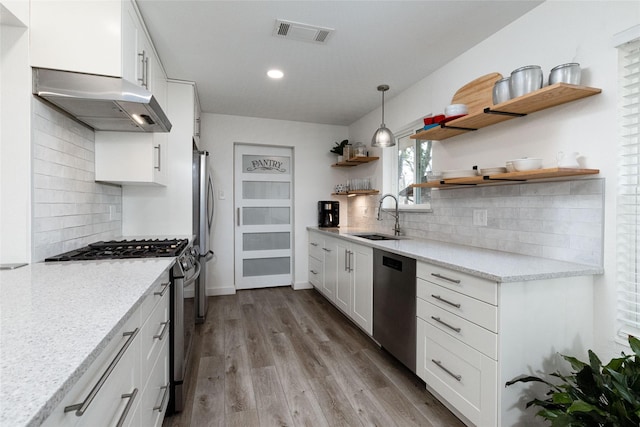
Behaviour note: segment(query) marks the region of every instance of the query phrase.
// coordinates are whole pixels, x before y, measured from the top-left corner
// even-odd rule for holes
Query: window
[[[395,134],[397,151],[394,152],[390,178],[394,181],[390,193],[398,195],[399,209],[410,210],[430,209],[430,188],[412,188],[411,184],[427,182],[427,173],[432,170],[431,151],[433,141],[426,141],[411,139],[410,136],[423,129],[421,120],[409,125]]]
[[[617,233],[617,277],[619,293],[618,300],[618,338],[626,342],[628,334],[640,335],[640,38],[619,47],[619,91],[620,119],[618,196]]]

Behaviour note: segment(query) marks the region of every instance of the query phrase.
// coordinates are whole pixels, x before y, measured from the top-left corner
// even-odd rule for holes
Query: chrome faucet
[[[389,193],[382,196],[379,201],[377,220],[380,221],[382,220],[381,216],[382,210],[382,205],[383,201],[386,197],[390,197],[394,199],[395,203],[395,214],[388,213],[393,216],[394,216],[395,220],[394,231],[394,235],[398,236],[400,235],[399,214],[398,199],[392,194]]]

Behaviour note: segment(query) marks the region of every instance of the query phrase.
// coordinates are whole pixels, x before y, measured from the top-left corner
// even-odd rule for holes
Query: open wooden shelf
[[[601,93],[601,89],[563,83],[556,83],[525,95],[485,108],[484,111],[473,113],[410,136],[411,139],[426,140],[444,140],[467,132],[476,130],[508,120],[573,101]]]
[[[459,178],[445,179],[438,181],[415,184],[411,187],[446,188],[457,186],[481,185],[520,182],[534,180],[575,176],[598,174],[600,169],[551,168],[519,172],[511,172],[489,175]]]
[[[353,157],[346,161],[340,162],[333,164],[332,163],[332,167],[348,167],[357,166],[361,164],[368,163],[370,162],[379,160],[379,157]]]
[[[349,196],[368,195],[372,195],[379,194],[379,190],[375,190],[371,189],[373,190],[356,190],[345,192],[336,193],[332,193],[332,195],[339,195],[337,196],[344,195]]]

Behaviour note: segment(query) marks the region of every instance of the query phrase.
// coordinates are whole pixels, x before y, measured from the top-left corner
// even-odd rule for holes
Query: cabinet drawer
[[[422,299],[434,305],[459,316],[465,319],[493,332],[497,333],[497,307],[487,303],[454,291],[447,288],[422,279],[417,279],[417,296]]]
[[[497,283],[495,282],[473,276],[468,274],[421,262],[417,262],[417,277],[432,282],[493,305],[497,305]]]
[[[497,361],[497,334],[487,330],[469,321],[418,298],[417,301],[417,316],[426,321],[430,324]]]
[[[140,379],[140,383],[144,385],[146,383],[148,376],[165,344],[170,339],[169,332],[169,293],[167,292],[156,306],[141,330],[140,335],[140,356],[141,360]]]
[[[119,331],[89,368],[67,394],[62,401],[45,421],[44,426],[68,426],[75,425],[84,426],[107,425],[115,424],[124,412],[131,398],[122,398],[122,394],[128,394],[137,388],[140,392],[138,359],[139,333],[139,313],[135,312]],[[85,401],[104,374],[106,379],[81,416],[77,416],[75,411],[65,412],[65,408]],[[105,374],[110,364],[116,360],[119,354],[120,357],[110,374]],[[138,402],[139,394],[131,402],[131,410]],[[135,335],[122,335],[128,333],[136,331]],[[130,419],[132,414],[130,410],[126,418]]]
[[[418,318],[418,374],[427,384],[431,388],[463,415],[476,425],[482,426],[497,425],[497,399],[496,395],[497,379],[497,363],[445,333]]]
[[[323,250],[324,244],[324,240],[316,233],[309,233],[309,255],[319,260],[323,260],[324,254]]]
[[[167,406],[169,398],[169,352],[168,341],[166,341],[154,366],[147,384],[142,395],[138,409],[140,420],[140,426],[151,427],[156,427],[161,426]]]
[[[170,286],[170,279],[169,268],[166,271],[162,273],[152,286],[150,292],[140,306],[140,315],[142,324],[147,319],[157,305],[164,297],[169,295],[171,291]]]
[[[322,288],[323,280],[323,267],[321,262],[314,258],[310,256],[309,259],[309,282],[316,288],[320,290]]]

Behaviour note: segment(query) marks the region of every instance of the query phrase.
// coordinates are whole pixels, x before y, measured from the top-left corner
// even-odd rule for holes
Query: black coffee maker
[[[318,201],[318,227],[339,227],[339,201]]]

